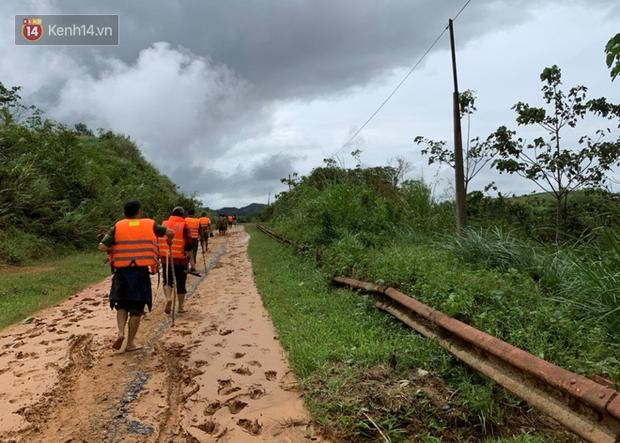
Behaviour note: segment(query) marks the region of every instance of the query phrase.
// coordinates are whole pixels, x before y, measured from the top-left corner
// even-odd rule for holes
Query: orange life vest
[[[158,250],[157,238],[154,232],[154,227],[155,221],[147,218],[141,219],[124,219],[117,222],[114,229],[114,240],[109,257],[111,263],[114,268],[120,268],[132,266],[147,266],[153,269],[157,266]]]
[[[172,244],[170,247],[167,242],[167,236],[158,238],[159,244],[160,256],[164,258],[171,247],[172,258],[186,258],[185,245],[185,239],[183,233],[186,224],[184,219],[179,216],[170,216],[168,220],[164,221],[162,225],[174,232],[174,236],[172,240]]]
[[[199,225],[201,228],[205,228],[209,227],[210,223],[210,219],[207,217],[200,217],[199,220]]]
[[[199,237],[199,219],[192,217],[187,217],[186,216],[185,221],[190,230],[190,234],[193,240],[194,239],[198,239]]]

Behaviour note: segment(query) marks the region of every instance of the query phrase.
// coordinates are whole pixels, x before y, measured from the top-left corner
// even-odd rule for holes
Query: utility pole
[[[453,25],[453,20],[449,18],[449,28],[451,49],[453,78],[454,83],[453,102],[454,140],[454,158],[455,180],[455,187],[456,193],[455,197],[456,219],[457,230],[460,231],[467,226],[466,201],[465,188],[464,184],[465,180],[464,176],[463,155],[461,126],[459,97],[454,34]]]

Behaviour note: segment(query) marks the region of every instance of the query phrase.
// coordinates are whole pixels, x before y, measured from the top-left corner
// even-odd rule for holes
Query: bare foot
[[[120,349],[124,340],[124,336],[120,336],[113,342],[112,347],[112,348],[116,350]]]
[[[172,305],[171,301],[167,301],[165,306],[164,311],[166,314],[170,314],[171,312]]]
[[[142,349],[142,346],[136,345],[128,345],[125,350],[125,352],[131,352],[136,351]]]

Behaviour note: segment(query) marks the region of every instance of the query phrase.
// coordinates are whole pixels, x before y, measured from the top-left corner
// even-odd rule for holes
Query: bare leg
[[[120,349],[124,340],[125,332],[125,328],[127,321],[128,315],[128,311],[121,309],[117,309],[117,319],[118,335],[115,341],[112,346],[115,349]]]
[[[178,298],[178,311],[179,313],[183,313],[185,312],[184,308],[185,294],[177,294]]]
[[[172,289],[174,289],[170,286],[164,286],[164,292],[166,300],[165,308],[164,310],[166,314],[170,314],[172,305]]]
[[[141,346],[136,346],[134,340],[138,330],[141,318],[141,315],[130,315],[128,325],[128,330],[127,345],[125,351],[131,351],[136,350],[141,348]]]

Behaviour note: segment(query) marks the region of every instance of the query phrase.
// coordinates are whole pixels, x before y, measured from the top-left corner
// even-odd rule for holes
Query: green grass
[[[311,260],[294,254],[291,248],[283,246],[248,226],[251,237],[249,252],[252,261],[256,283],[289,358],[290,363],[304,389],[305,400],[314,418],[330,437],[339,441],[376,441],[380,437],[363,413],[369,414],[394,441],[479,441],[486,437],[510,436],[512,428],[503,422],[518,402],[505,394],[497,395],[499,388],[468,370],[431,341],[423,338],[388,315],[377,310],[366,296],[346,290],[333,288]],[[435,374],[428,379],[419,380],[416,375],[418,367]],[[404,380],[411,382],[410,391],[399,384]],[[452,409],[448,414],[442,409],[447,401]],[[425,390],[433,386],[431,394]]]
[[[30,267],[22,269],[0,270],[0,328],[28,317],[38,310],[55,304],[91,284],[101,280],[109,274],[109,268],[104,262],[104,254],[95,252],[89,253],[80,253],[53,260],[39,262]]]

